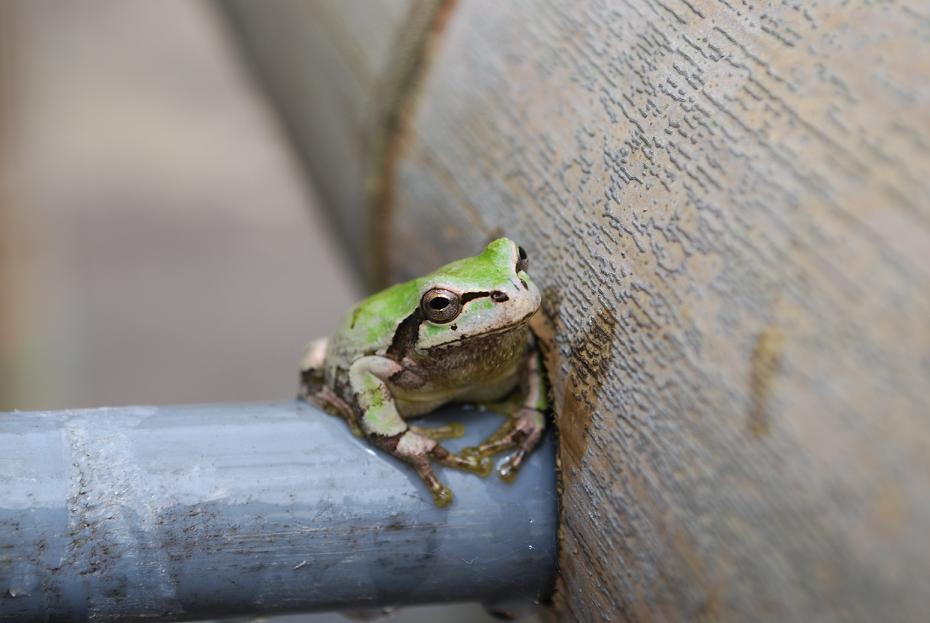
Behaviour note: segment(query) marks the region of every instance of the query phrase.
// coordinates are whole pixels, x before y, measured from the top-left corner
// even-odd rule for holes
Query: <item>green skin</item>
[[[339,330],[332,338],[311,342],[301,364],[301,395],[322,405],[327,411],[344,417],[352,430],[387,452],[411,464],[431,492],[437,506],[447,506],[453,499],[452,491],[436,478],[429,460],[485,476],[491,472],[491,455],[517,448],[499,467],[499,476],[511,480],[530,451],[537,445],[545,429],[546,394],[539,354],[527,322],[540,306],[540,292],[526,272],[527,258],[521,248],[505,237],[489,243],[481,254],[453,262],[421,278],[390,287],[355,305]],[[488,403],[508,399],[508,418],[501,428],[481,444],[454,455],[437,441],[463,434],[459,425],[427,429],[410,425],[406,419],[422,415],[450,402]]]

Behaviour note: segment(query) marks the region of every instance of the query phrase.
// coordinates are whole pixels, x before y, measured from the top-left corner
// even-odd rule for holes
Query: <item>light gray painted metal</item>
[[[307,405],[295,403],[147,407],[0,414],[0,621],[194,619],[236,614],[364,608],[427,602],[533,600],[545,595],[554,580],[557,517],[552,434],[533,456],[513,485],[450,470],[439,470],[457,496],[447,511],[436,508],[411,470],[352,436],[342,422]],[[468,437],[447,444],[455,449],[491,432],[501,419],[494,414],[458,411],[453,418],[466,424]],[[435,423],[451,419],[448,414],[431,419]]]

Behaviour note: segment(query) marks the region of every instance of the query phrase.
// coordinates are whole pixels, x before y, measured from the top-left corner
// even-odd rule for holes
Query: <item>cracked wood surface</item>
[[[921,620],[930,608],[925,582],[930,575],[930,104],[930,17],[924,3],[761,3],[691,0],[493,2],[474,0],[455,4],[403,115],[404,127],[387,168],[393,188],[381,227],[391,276],[398,281],[477,250],[489,237],[505,232],[529,249],[532,274],[544,291],[543,333],[559,428],[564,494],[559,607],[566,620]],[[356,209],[344,196],[333,195],[334,212]],[[337,166],[341,155],[311,146]]]

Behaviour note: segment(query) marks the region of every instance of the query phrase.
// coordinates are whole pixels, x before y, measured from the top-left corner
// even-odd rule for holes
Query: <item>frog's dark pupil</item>
[[[430,299],[429,305],[432,309],[441,310],[449,305],[449,300],[440,296]]]

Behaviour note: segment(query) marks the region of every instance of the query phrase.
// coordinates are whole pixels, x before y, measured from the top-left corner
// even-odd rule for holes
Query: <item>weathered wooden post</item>
[[[672,619],[920,620],[930,608],[930,226],[930,15],[923,3],[765,4],[694,1],[550,2],[397,3],[409,56],[391,56],[392,46],[377,49],[385,70],[353,84],[370,105],[384,104],[376,86],[399,74],[406,78],[365,136],[377,148],[354,181],[375,234],[351,242],[390,278],[403,278],[475,249],[498,231],[518,239],[529,251],[533,276],[545,289],[544,335],[561,437],[563,496],[560,611],[568,621]],[[349,2],[328,7],[344,30],[310,41],[295,20],[293,39],[273,44],[251,25],[255,6],[228,4],[260,67],[273,67],[288,80],[268,81],[294,123],[317,124],[321,109],[302,108],[281,85],[297,83],[312,91],[339,87],[305,80],[301,62],[325,67],[334,83],[347,80],[340,64],[374,49],[360,33],[384,24]],[[322,175],[313,158],[336,157],[305,143],[311,175]],[[332,201],[334,213],[360,204]],[[429,4],[428,23],[411,21]]]

